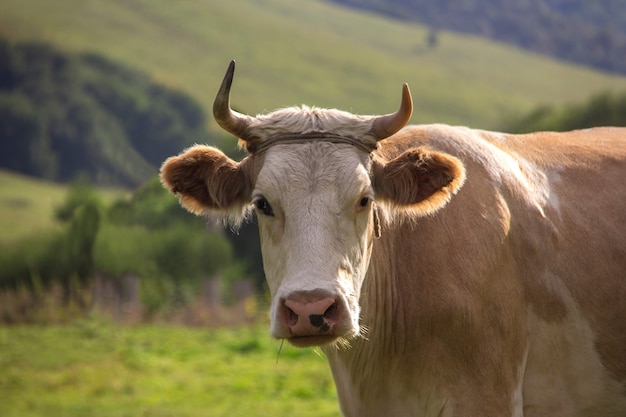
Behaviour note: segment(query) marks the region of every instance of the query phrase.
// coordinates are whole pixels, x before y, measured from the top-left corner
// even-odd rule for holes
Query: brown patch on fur
[[[216,209],[229,210],[245,204],[249,198],[251,184],[249,178],[246,167],[247,159],[239,163],[231,159],[219,150],[208,146],[196,145],[177,156],[168,158],[164,163],[161,169],[161,180],[165,187],[179,197],[182,206],[194,214],[203,214]]]
[[[400,206],[407,206],[412,211],[419,215],[431,214],[446,204],[451,196],[455,194],[462,185],[465,179],[465,170],[461,161],[449,155],[421,147],[408,150],[386,163],[377,158],[373,158],[373,183],[378,197]]]

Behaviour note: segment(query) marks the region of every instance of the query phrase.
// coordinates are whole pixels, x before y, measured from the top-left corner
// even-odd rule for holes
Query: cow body
[[[325,348],[346,416],[388,415],[563,416],[617,416],[626,414],[626,189],[620,180],[626,177],[626,129],[596,129],[566,133],[547,133],[516,136],[445,126],[410,126],[383,142],[378,152],[390,159],[410,147],[426,146],[461,158],[468,173],[464,186],[445,208],[418,221],[389,222],[376,242],[361,297],[362,320],[369,329],[365,339],[356,339],[349,350]]]
[[[626,186],[626,129],[600,128],[564,133],[506,134],[439,125],[404,127],[411,110],[410,94],[405,86],[400,111],[387,116],[356,116],[344,112],[306,107],[286,109],[254,118],[230,111],[228,95],[234,67],[232,63],[216,100],[215,117],[224,128],[242,138],[251,155],[237,163],[216,149],[199,145],[165,162],[161,175],[165,186],[180,197],[181,203],[192,212],[240,219],[252,206],[257,212],[266,277],[272,297],[271,334],[299,346],[321,346],[329,361],[344,416],[626,416]]]

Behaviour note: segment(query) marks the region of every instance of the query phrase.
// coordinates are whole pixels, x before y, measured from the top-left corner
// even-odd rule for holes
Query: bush
[[[154,252],[155,239],[151,231],[139,226],[121,227],[105,222],[98,235],[94,249],[94,255],[95,269],[109,276],[121,276],[127,274],[132,274],[144,277],[159,276],[159,271]]]
[[[152,229],[162,229],[182,224],[197,226],[202,221],[185,210],[180,206],[176,198],[167,191],[161,184],[158,177],[153,177],[133,194],[130,199],[120,199],[112,205],[108,212],[109,219],[114,223],[120,225],[140,225]]]
[[[23,241],[2,251],[0,255],[0,288],[11,290],[25,288],[35,291],[51,287],[55,283],[59,283],[63,286],[65,302],[69,302],[76,290],[75,285],[84,286],[93,275],[94,269],[93,249],[100,222],[100,216],[97,206],[88,203],[77,209],[73,217],[64,230],[47,235],[34,237]]]

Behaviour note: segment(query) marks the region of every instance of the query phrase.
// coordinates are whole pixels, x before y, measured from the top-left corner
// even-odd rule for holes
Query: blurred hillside
[[[626,89],[626,78],[604,74],[475,37],[457,35],[441,30],[433,43],[426,25],[398,21],[321,1],[263,0],[239,0],[200,2],[172,2],[164,0],[105,1],[45,0],[3,0],[0,4],[0,31],[9,39],[15,41],[33,40],[45,42],[69,52],[97,54],[145,73],[154,81],[189,94],[203,106],[207,114],[228,62],[234,58],[239,63],[233,90],[233,106],[252,115],[285,106],[303,103],[325,107],[336,107],[357,113],[376,114],[388,112],[397,107],[402,82],[409,82],[415,97],[414,123],[440,122],[498,129],[503,119],[525,114],[539,105],[551,105],[583,100],[597,91]],[[212,122],[209,117],[209,129],[227,138]]]
[[[332,0],[337,3],[427,25],[434,30],[442,29],[481,36],[501,42],[509,43],[532,51],[607,71],[626,74],[626,5],[623,0],[529,0],[525,1],[507,0],[473,0],[451,1],[409,0]]]
[[[10,44],[0,38],[0,167],[30,175],[63,182],[72,180],[79,173],[85,173],[95,184],[137,186],[154,176],[163,159],[194,143],[194,138],[208,139],[203,109],[188,96],[156,84],[144,75],[119,64],[92,54],[65,54],[43,44]]]

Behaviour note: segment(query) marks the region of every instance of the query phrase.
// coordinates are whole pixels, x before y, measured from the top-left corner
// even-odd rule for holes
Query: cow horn
[[[394,134],[407,124],[412,114],[412,99],[408,84],[406,82],[403,86],[401,105],[397,112],[375,118],[372,124],[371,132],[377,141],[384,139]]]
[[[235,62],[233,59],[230,63],[221,85],[214,102],[213,109],[213,114],[216,121],[223,129],[245,141],[248,133],[248,127],[252,119],[250,116],[244,115],[230,109],[230,93],[235,67]]]

